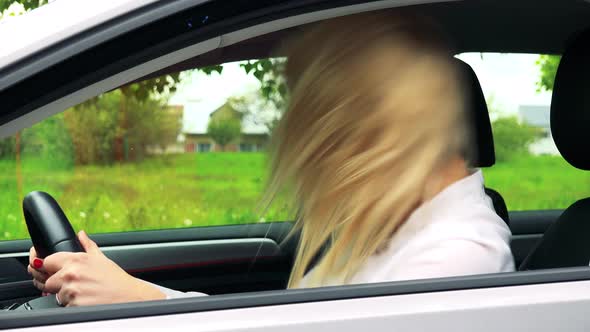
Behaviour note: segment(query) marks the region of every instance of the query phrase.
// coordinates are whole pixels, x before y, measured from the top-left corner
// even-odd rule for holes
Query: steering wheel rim
[[[43,258],[57,252],[84,252],[83,248],[78,239],[74,230],[62,209],[54,198],[46,192],[39,191],[35,191],[28,194],[23,200],[23,211],[28,231],[36,251],[38,257]],[[16,308],[15,310],[30,310],[56,308],[61,307],[55,295],[50,295],[29,301]]]

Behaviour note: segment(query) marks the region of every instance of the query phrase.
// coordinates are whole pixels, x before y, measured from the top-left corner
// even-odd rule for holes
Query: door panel
[[[182,291],[198,291],[212,294],[281,289],[286,286],[295,247],[291,241],[284,241],[292,227],[292,223],[266,223],[258,224],[136,232],[105,234],[97,234],[91,236],[108,256],[130,273],[145,280]],[[26,270],[28,262],[28,252],[32,242],[28,240],[0,242],[0,302],[20,298],[39,295],[37,291],[33,288]]]
[[[295,248],[296,236],[284,241],[292,228],[292,223],[265,223],[258,224],[133,232],[106,234],[96,234],[91,236],[114,261],[120,264],[132,274],[145,280],[183,291],[199,291],[213,294],[285,288]],[[549,225],[559,217],[561,210],[547,210],[543,211],[519,211],[510,213],[510,225],[513,235],[511,245],[516,264],[519,265],[533,248]],[[34,289],[27,287],[22,288],[22,283],[31,279],[26,272],[28,250],[31,245],[29,240],[0,242],[0,282],[9,283],[19,286],[25,296],[30,296]],[[14,287],[1,287],[0,292],[0,301],[14,298]]]

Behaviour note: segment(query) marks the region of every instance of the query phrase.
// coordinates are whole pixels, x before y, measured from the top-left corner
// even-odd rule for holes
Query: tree
[[[278,122],[282,113],[281,111],[276,108],[274,104],[260,98],[259,92],[256,92],[237,97],[229,97],[226,104],[232,109],[239,113],[243,123],[247,122],[261,126],[266,127],[268,133],[270,134]]]
[[[223,118],[211,119],[209,122],[207,129],[207,133],[214,141],[216,143],[221,146],[222,151],[225,151],[226,146],[237,138],[238,138],[241,132],[241,125],[240,120],[235,118],[229,117],[221,117]]]
[[[118,160],[115,151],[118,147],[116,137],[125,137],[126,159],[132,161],[141,160],[147,153],[147,148],[151,146],[164,146],[175,141],[180,131],[180,123],[179,118],[170,113],[164,101],[148,98],[144,100],[138,99],[132,95],[126,96],[119,90],[115,90],[95,98],[92,102],[86,102],[64,112],[64,118],[76,152],[75,155],[77,164],[109,164]],[[125,104],[126,127],[121,127],[120,118],[121,112],[119,106]],[[124,130],[124,134],[120,131]]]
[[[254,122],[266,126],[270,134],[280,118],[281,114],[287,109],[288,90],[283,72],[286,64],[286,58],[267,58],[269,59],[250,60],[240,64],[247,74],[251,73],[257,78],[260,83],[259,95],[267,105],[255,105],[251,103],[256,99],[251,96],[246,96],[240,100],[234,100],[236,102],[236,108],[246,116],[252,118]],[[207,74],[210,74],[215,71],[221,73],[224,65],[218,65],[199,69]]]
[[[492,122],[496,159],[501,162],[510,160],[516,157],[529,154],[529,145],[537,139],[541,133],[541,129],[519,122],[517,116],[505,116],[498,118]]]
[[[286,63],[286,58],[268,58],[270,59],[251,60],[239,65],[246,71],[247,75],[252,72],[254,76],[258,79],[261,85],[260,92],[261,96],[273,105],[278,110],[282,112],[286,109],[287,94],[288,92],[284,75],[284,71]]]
[[[23,5],[23,6],[26,10],[30,10],[41,6],[42,5],[46,4],[49,2],[46,0],[17,0],[19,1],[11,0],[0,0],[0,12],[2,12],[7,9],[12,5],[15,3]]]
[[[537,91],[552,91],[557,70],[561,57],[554,55],[540,55],[536,62],[537,66],[538,66],[540,71],[540,75],[537,84]]]

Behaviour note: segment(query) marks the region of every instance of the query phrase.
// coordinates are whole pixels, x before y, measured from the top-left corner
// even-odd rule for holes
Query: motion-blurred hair
[[[301,231],[297,254],[288,287],[297,287],[322,245],[330,238],[331,244],[305,282],[307,287],[347,283],[370,255],[385,247],[397,229],[423,200],[427,185],[431,182],[438,166],[465,150],[466,134],[461,78],[444,37],[433,23],[423,17],[406,12],[383,11],[359,14],[323,21],[307,28],[286,46],[287,63],[285,73],[290,92],[289,107],[275,130],[271,150],[271,176],[268,184],[267,203],[287,188],[293,193],[292,202],[300,208],[295,231]]]

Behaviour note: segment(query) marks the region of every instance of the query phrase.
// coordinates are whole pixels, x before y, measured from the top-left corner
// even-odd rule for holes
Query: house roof
[[[183,122],[182,131],[185,134],[207,134],[207,128],[211,114],[226,104],[224,102],[214,107],[203,109],[203,104],[197,100],[187,102],[184,106]],[[268,130],[266,126],[252,116],[245,116],[242,120],[242,134],[267,134]]]
[[[528,124],[534,126],[544,128],[550,128],[550,105],[519,105],[519,113],[523,121]]]

